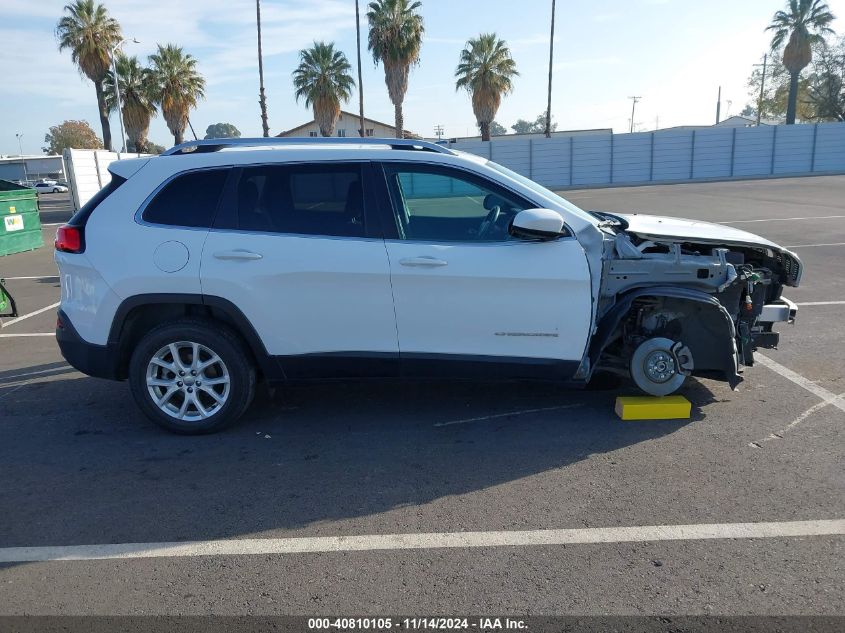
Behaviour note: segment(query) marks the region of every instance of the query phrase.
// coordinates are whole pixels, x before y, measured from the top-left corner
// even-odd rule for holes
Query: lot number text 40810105
[[[522,630],[527,629],[527,624],[524,620],[516,618],[482,617],[473,618],[461,617],[348,617],[324,618],[308,618],[308,630],[357,631],[386,631],[398,629],[403,630],[475,630],[479,631]]]

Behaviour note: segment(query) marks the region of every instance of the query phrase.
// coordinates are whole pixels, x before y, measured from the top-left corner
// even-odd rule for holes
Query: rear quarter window
[[[217,208],[229,171],[228,169],[210,169],[181,174],[171,180],[154,196],[142,213],[142,219],[148,223],[188,227],[211,228]]]

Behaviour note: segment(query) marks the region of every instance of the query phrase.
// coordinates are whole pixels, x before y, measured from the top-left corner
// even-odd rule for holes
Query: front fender
[[[736,330],[733,320],[723,305],[712,295],[698,290],[680,287],[662,286],[635,289],[619,296],[615,304],[601,319],[589,346],[588,354],[590,371],[594,370],[602,353],[610,342],[613,335],[630,310],[634,301],[644,297],[667,298],[693,303],[704,309],[699,314],[689,331],[685,330],[683,343],[691,349],[697,369],[713,369],[723,371],[732,389],[743,380],[738,371],[738,361],[736,343]]]

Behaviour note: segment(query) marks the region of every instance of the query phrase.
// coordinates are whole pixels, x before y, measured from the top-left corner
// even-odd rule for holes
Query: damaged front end
[[[672,385],[659,383],[667,366],[679,376],[718,372],[735,388],[741,381],[742,366],[753,366],[756,348],[777,348],[780,334],[772,328],[778,322],[794,323],[797,308],[781,294],[784,286],[798,286],[802,271],[801,261],[790,252],[758,236],[729,227],[679,219],[594,213],[606,234],[605,253],[596,329],[589,351],[589,367],[628,372],[646,392],[664,396]],[[655,348],[654,340],[666,341],[662,350],[642,359],[641,347]]]

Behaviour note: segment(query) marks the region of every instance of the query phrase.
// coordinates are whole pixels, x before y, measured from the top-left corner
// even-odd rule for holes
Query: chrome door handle
[[[213,253],[213,256],[218,259],[225,260],[259,260],[263,258],[263,255],[251,251],[240,249],[235,249],[233,250],[220,251]]]
[[[416,257],[402,259],[398,262],[403,266],[416,267],[435,267],[446,266],[448,262],[429,256],[422,256]]]

